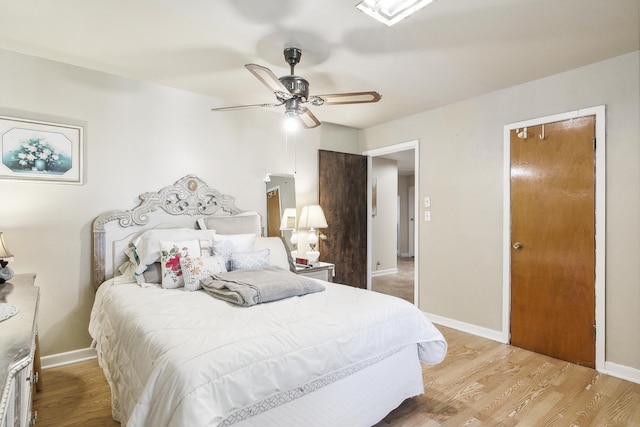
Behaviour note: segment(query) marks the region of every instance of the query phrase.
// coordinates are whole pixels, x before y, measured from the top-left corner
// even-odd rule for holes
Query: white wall
[[[409,212],[409,191],[411,187],[415,185],[415,179],[414,175],[400,175],[398,178],[398,193],[400,201],[399,236],[398,235],[400,256],[407,256],[410,250],[409,246],[410,238],[409,240],[411,218],[414,216],[413,212]]]
[[[398,179],[398,172],[397,161],[377,157],[373,157],[372,162],[371,179],[377,179],[377,214],[371,218],[372,237],[371,271],[373,276],[377,273],[394,273],[397,269],[397,225],[398,217],[397,213]]]
[[[281,123],[283,115],[259,110],[221,113],[210,112],[211,106],[219,104],[215,99],[152,84],[122,78],[77,67],[0,50],[0,114],[83,125],[85,129],[85,184],[81,186],[0,180],[0,227],[15,258],[12,266],[16,273],[36,272],[41,292],[39,328],[43,356],[88,347],[91,342],[87,332],[89,314],[93,301],[91,228],[93,219],[107,209],[130,209],[139,202],[138,195],[171,184],[187,174],[195,174],[223,193],[235,196],[237,206],[246,210],[255,210],[265,215],[266,207],[263,178],[266,171],[296,174],[298,205],[317,200],[317,150],[325,146],[335,150],[357,153],[357,130],[328,124],[312,130],[302,130],[286,139]]]
[[[432,201],[432,222],[422,222],[419,237],[420,251],[419,305],[423,310],[440,316],[491,330],[500,331],[502,323],[502,289],[503,127],[510,123],[600,105],[607,106],[607,169],[606,312],[606,361],[635,369],[640,369],[640,241],[640,52],[626,55],[412,116],[362,131],[360,149],[364,151],[413,140],[420,140],[420,198],[430,194]]]

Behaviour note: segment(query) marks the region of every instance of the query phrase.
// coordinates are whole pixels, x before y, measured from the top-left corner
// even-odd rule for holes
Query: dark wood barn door
[[[326,240],[320,240],[321,261],[329,262],[336,265],[335,282],[341,283],[360,288],[366,288],[367,232],[367,157],[359,155],[322,150],[319,150],[319,203],[323,209],[327,220],[328,228],[322,231],[326,236]]]

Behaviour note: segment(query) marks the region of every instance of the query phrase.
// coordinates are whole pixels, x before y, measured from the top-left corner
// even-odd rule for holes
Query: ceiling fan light
[[[377,20],[389,26],[391,26],[403,19],[411,15],[428,4],[433,2],[433,0],[364,0],[356,5],[356,8]]]
[[[297,130],[298,126],[298,123],[294,116],[287,116],[285,119],[285,123],[284,123],[286,131],[293,131]]]

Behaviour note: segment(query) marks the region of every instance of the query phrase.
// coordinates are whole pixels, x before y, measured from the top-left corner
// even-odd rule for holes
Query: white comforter
[[[439,363],[444,357],[447,346],[443,337],[416,307],[403,300],[372,292],[324,282],[327,291],[249,307],[237,307],[202,293],[114,283],[112,279],[99,287],[91,316],[90,331],[112,391],[114,417],[128,427],[160,426],[215,426],[235,411],[280,392],[299,387],[316,378],[379,356],[406,345],[417,343],[420,359],[426,363]]]

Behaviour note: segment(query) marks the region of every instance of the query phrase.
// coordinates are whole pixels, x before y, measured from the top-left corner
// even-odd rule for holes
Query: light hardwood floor
[[[594,426],[640,426],[640,385],[600,374],[593,370],[439,326],[449,344],[449,352],[444,362],[438,365],[423,367],[425,394],[407,400],[375,426],[418,426],[423,427],[452,426]],[[104,427],[119,426],[110,416],[109,390],[101,370],[95,361],[91,361],[43,371],[44,387],[35,397],[34,407],[38,412],[38,426],[75,426]]]

